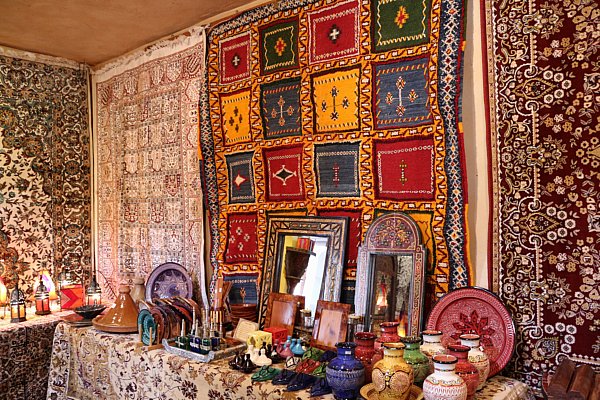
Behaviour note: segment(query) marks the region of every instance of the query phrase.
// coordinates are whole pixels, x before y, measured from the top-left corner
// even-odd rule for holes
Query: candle
[[[7,289],[1,276],[0,278],[0,306],[3,306],[7,304],[7,298],[8,292],[7,294]]]

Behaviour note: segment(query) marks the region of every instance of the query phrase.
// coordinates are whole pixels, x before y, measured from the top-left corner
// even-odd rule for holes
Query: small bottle
[[[201,353],[205,355],[209,353],[211,349],[211,343],[210,338],[208,335],[208,330],[206,325],[204,325],[203,328],[202,340]]]
[[[220,350],[220,339],[218,331],[213,328],[215,328],[214,324],[211,324],[211,337],[210,335],[211,349],[212,351],[216,351]]]

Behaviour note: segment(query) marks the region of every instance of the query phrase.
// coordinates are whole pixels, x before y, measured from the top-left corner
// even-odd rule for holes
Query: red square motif
[[[228,215],[227,243],[224,257],[226,263],[253,262],[257,262],[257,217],[256,213],[239,213]]]
[[[389,141],[374,141],[374,151],[373,172],[376,182],[376,197],[381,199],[398,200],[432,200],[434,196],[434,145],[432,137],[421,139]]]
[[[224,40],[219,43],[219,57],[220,83],[226,84],[245,79],[250,77],[250,33],[246,32],[241,34]]]
[[[263,152],[265,165],[267,188],[267,201],[282,201],[305,200],[305,194],[302,177],[302,164],[301,164],[303,149],[302,145],[295,146],[264,149]]]

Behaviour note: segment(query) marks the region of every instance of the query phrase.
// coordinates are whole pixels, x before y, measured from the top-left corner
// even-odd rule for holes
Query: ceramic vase
[[[130,294],[136,305],[138,305],[140,301],[144,301],[145,299],[145,294],[146,290],[145,285],[145,281],[143,277],[137,277],[133,278],[133,285]]]
[[[365,369],[363,365],[355,356],[355,352],[356,344],[352,342],[341,342],[336,344],[337,350],[337,356],[326,366],[326,379],[333,392],[335,398],[339,400],[356,399],[359,393],[360,388],[364,382],[364,373]]]
[[[421,352],[428,358],[429,362],[429,374],[433,373],[434,369],[432,357],[437,354],[444,354],[446,351],[445,347],[442,345],[441,341],[443,333],[438,330],[426,330],[422,332],[422,337],[423,341],[420,347]]]
[[[377,391],[379,400],[403,400],[408,399],[414,379],[413,369],[404,359],[404,353],[405,345],[402,343],[395,343],[387,342],[383,344],[384,358],[373,365],[372,380],[375,390]]]
[[[422,386],[422,383],[429,374],[429,359],[420,351],[421,337],[415,336],[401,337],[401,341],[405,346],[403,359],[413,368],[414,378],[414,384],[418,386]]]
[[[400,337],[398,334],[398,327],[400,323],[397,321],[393,321],[389,322],[384,322],[380,324],[381,334],[379,338],[375,342],[375,346],[376,352],[373,358],[372,363],[374,364],[383,358],[382,344],[387,342],[392,343],[396,343],[400,342]]]
[[[490,363],[487,354],[480,349],[480,336],[476,334],[464,334],[460,336],[461,344],[470,348],[468,356],[469,361],[479,370],[479,382],[477,388],[477,390],[481,389],[485,384],[490,372]]]
[[[425,400],[467,400],[467,386],[464,380],[455,373],[455,366],[457,362],[457,357],[445,354],[433,355],[434,369],[434,373],[427,377],[423,384],[423,394]]]
[[[355,355],[357,359],[361,361],[365,368],[365,383],[371,383],[371,375],[373,363],[372,362],[373,357],[376,351],[374,347],[376,336],[374,333],[368,332],[359,332],[354,335],[354,338],[357,345],[355,351]]]
[[[455,368],[455,372],[464,380],[467,385],[467,400],[473,399],[479,383],[479,373],[477,368],[468,361],[469,347],[457,344],[450,344],[448,347],[448,354],[457,357],[457,362]]]

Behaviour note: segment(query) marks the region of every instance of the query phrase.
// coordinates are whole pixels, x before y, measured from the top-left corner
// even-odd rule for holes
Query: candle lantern
[[[86,289],[86,305],[97,305],[101,304],[101,290],[100,286],[97,281],[95,275]]]
[[[46,315],[50,313],[50,305],[49,307],[50,294],[48,289],[44,283],[41,275],[40,277],[40,281],[35,293],[36,315]]]
[[[15,323],[18,322],[24,322],[26,319],[26,311],[25,296],[22,290],[19,289],[18,282],[18,278],[17,276],[15,287],[11,293],[10,302],[11,322]]]
[[[8,296],[7,289],[3,280],[1,276],[0,278],[0,307],[2,307],[3,311],[2,320],[5,316],[6,308],[6,306],[8,303]]]

